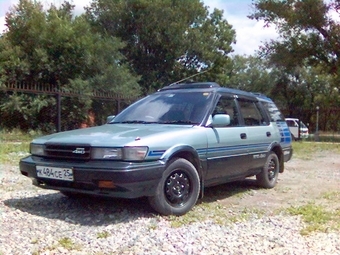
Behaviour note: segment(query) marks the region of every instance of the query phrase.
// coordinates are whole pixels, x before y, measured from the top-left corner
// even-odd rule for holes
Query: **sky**
[[[247,15],[251,14],[251,6],[252,0],[203,0],[204,4],[209,7],[211,11],[216,8],[224,11],[224,17],[236,32],[236,44],[233,44],[234,54],[245,55],[251,55],[255,53],[264,42],[277,38],[277,34],[274,27],[264,27],[262,22],[258,22],[247,18]],[[18,3],[18,0],[0,0],[0,34],[6,29],[5,22],[5,18],[6,12],[8,12],[10,7]],[[68,0],[75,5],[75,12],[80,14],[83,10],[83,7],[89,5],[91,0]],[[44,6],[48,7],[50,3],[57,5],[63,2],[63,0],[39,0]]]

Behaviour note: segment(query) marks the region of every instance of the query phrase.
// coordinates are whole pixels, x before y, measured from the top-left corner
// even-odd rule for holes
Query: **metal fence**
[[[125,97],[119,96],[113,92],[101,91],[94,91],[89,94],[85,94],[80,91],[68,91],[56,85],[35,83],[17,82],[4,84],[0,85],[0,91],[2,95],[7,96],[12,93],[19,93],[33,96],[38,95],[42,95],[50,97],[54,99],[54,105],[49,114],[53,117],[54,131],[58,132],[88,125],[97,125],[104,124],[108,115],[115,115],[139,98]],[[312,108],[281,109],[285,117],[292,117],[297,118],[304,122],[308,127],[311,134],[322,132],[330,134],[334,137],[339,136],[340,124],[340,107],[326,107],[320,106],[314,109]],[[88,123],[76,123],[69,119],[65,121],[67,113],[67,109],[72,107],[72,99],[80,98],[85,97],[92,99],[92,111],[84,113],[88,115]],[[4,125],[4,119],[1,115],[1,107],[0,109],[0,127]],[[13,118],[6,121],[21,121]],[[62,109],[64,107],[64,117]],[[72,123],[68,125],[64,123]]]
[[[95,90],[90,93],[85,94],[80,91],[72,91],[63,89],[56,85],[36,83],[17,82],[15,83],[8,83],[0,85],[0,91],[2,92],[2,96],[7,97],[14,93],[21,94],[25,94],[33,96],[44,95],[52,98],[55,106],[53,106],[54,112],[50,114],[53,119],[54,117],[55,131],[57,132],[77,128],[77,125],[62,125],[63,121],[62,110],[63,106],[67,108],[71,106],[73,100],[66,100],[72,98],[79,98],[77,99],[86,98],[91,99],[92,105],[96,110],[95,112],[92,110],[85,112],[88,116],[88,120],[83,123],[79,123],[79,127],[83,127],[87,125],[98,125],[104,123],[108,115],[115,115],[130,104],[138,99],[138,98],[120,96],[112,92]],[[2,120],[2,124],[0,121],[0,127],[6,126],[4,122],[7,119],[0,117]],[[15,118],[11,118],[6,121],[19,121]]]

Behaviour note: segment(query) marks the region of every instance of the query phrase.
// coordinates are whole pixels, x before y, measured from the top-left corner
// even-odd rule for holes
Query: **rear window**
[[[269,115],[271,121],[273,122],[280,121],[284,121],[285,119],[284,117],[277,107],[273,102],[264,101],[260,102],[263,104],[265,108]]]

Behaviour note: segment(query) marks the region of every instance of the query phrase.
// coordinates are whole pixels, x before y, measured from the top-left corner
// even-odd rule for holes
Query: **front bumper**
[[[133,162],[99,161],[78,162],[72,161],[49,160],[38,157],[29,156],[20,160],[20,170],[21,174],[33,179],[33,185],[43,188],[62,191],[82,193],[95,195],[128,198],[134,198],[146,196],[152,196],[156,193],[156,188],[162,176],[165,166],[162,161],[142,162]],[[73,168],[74,181],[65,181],[37,177],[36,165],[51,167]],[[99,181],[108,181],[113,183],[112,188],[100,188]]]

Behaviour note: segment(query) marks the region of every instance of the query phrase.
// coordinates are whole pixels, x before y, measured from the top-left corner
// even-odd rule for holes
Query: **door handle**
[[[246,133],[241,133],[240,135],[241,139],[246,139],[247,137]]]
[[[266,132],[266,136],[269,137],[271,136],[271,133],[270,132]]]

